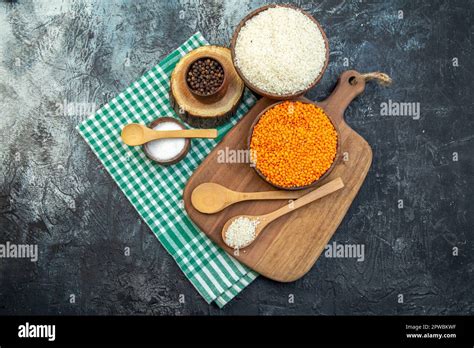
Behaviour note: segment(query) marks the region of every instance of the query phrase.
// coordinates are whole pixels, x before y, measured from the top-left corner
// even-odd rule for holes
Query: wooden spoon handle
[[[341,178],[337,178],[326,184],[318,188],[298,199],[294,203],[292,207],[287,205],[275,211],[265,215],[263,220],[267,223],[286,214],[302,207],[314,201],[332,193],[344,187],[344,184]]]
[[[257,200],[261,200],[292,199],[296,199],[302,196],[301,192],[283,191],[263,191],[261,192],[240,192],[239,194],[238,201]]]
[[[217,129],[187,129],[185,130],[178,130],[160,131],[152,130],[153,139],[172,138],[217,138]]]

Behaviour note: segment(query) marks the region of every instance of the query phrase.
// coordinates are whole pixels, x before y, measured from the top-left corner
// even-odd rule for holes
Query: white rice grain
[[[225,234],[225,243],[229,246],[235,249],[239,249],[245,247],[255,239],[256,235],[256,228],[260,221],[258,219],[254,220],[250,219],[246,217],[239,217],[232,222],[228,228]]]
[[[249,20],[241,29],[236,40],[235,51],[235,63],[239,68],[244,76],[253,84],[266,92],[281,95],[292,94],[306,89],[320,75],[326,60],[326,49],[323,36],[317,25],[302,12],[295,9],[283,7],[274,7],[263,11]]]

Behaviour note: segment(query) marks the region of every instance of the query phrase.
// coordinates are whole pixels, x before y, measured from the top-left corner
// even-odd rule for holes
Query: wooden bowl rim
[[[333,161],[331,165],[322,176],[310,184],[304,186],[290,187],[286,187],[275,184],[268,180],[264,174],[258,169],[256,165],[252,166],[259,176],[265,181],[272,186],[282,190],[287,190],[291,191],[302,190],[306,189],[311,188],[317,185],[331,173],[338,161],[340,156],[340,133],[338,128],[336,124],[330,115],[325,112],[326,115],[335,129],[337,136],[337,141],[336,154]],[[269,110],[274,107],[289,100],[280,100],[282,101],[277,101],[268,106],[259,113],[251,125],[250,130],[247,141],[247,147],[250,154],[251,148],[251,142],[253,134],[254,128],[262,116],[264,114]],[[291,102],[300,102],[315,105],[325,111],[323,107],[316,102],[311,101],[307,100],[304,100],[300,99],[291,100]]]
[[[153,156],[148,149],[147,143],[142,146],[144,152],[147,157],[152,160],[160,164],[165,165],[171,165],[177,163],[185,157],[189,151],[191,142],[189,138],[185,138],[185,145],[180,153],[174,157],[168,160],[160,160]],[[167,122],[173,122],[179,125],[183,129],[187,129],[184,124],[175,118],[166,116],[167,117],[160,117],[151,122],[148,127],[152,129],[160,123]]]
[[[201,98],[210,98],[214,97],[220,93],[226,85],[227,83],[228,75],[227,70],[224,65],[220,59],[214,56],[209,55],[207,56],[197,57],[189,63],[187,67],[186,68],[184,77],[185,79],[185,83],[190,92],[195,95]],[[222,68],[224,76],[221,85],[211,94],[203,94],[199,93],[191,88],[188,83],[187,80],[187,76],[189,72],[192,65],[197,61],[203,59],[211,59],[217,62]]]
[[[231,41],[231,45],[230,46],[232,62],[236,71],[247,87],[262,96],[275,100],[283,100],[295,98],[304,95],[309,90],[319,83],[326,71],[329,61],[329,43],[326,34],[321,25],[311,14],[296,6],[288,4],[269,4],[256,9],[243,18],[239,23],[234,31]],[[320,72],[313,82],[306,88],[291,94],[281,95],[268,92],[252,84],[244,75],[238,66],[235,62],[235,49],[236,41],[241,29],[246,23],[249,20],[258,14],[270,8],[274,8],[277,7],[284,7],[296,10],[304,14],[317,25],[323,37],[325,45],[326,53],[325,62]]]

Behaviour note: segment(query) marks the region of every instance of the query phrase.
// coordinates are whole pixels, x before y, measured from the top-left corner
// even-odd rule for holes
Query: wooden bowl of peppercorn
[[[191,51],[182,57],[176,65],[171,75],[169,95],[171,105],[179,117],[184,121],[194,127],[203,128],[214,128],[228,121],[234,114],[241,100],[244,90],[244,83],[237,73],[235,69],[232,61],[230,49],[226,47],[210,45],[205,45]],[[220,79],[211,84],[206,93],[199,91],[200,88],[193,83],[189,83],[187,78],[191,71],[193,77],[197,78],[192,71],[193,63],[205,61],[208,60],[216,63],[212,67],[218,69],[217,74],[221,73]]]
[[[226,92],[228,83],[224,66],[217,57],[200,57],[192,61],[185,73],[187,86],[190,92],[199,99],[204,102],[211,103],[221,98]]]

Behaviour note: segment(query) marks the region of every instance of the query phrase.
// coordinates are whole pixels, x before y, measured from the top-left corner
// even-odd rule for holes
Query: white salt
[[[157,159],[163,161],[169,160],[175,157],[182,151],[185,146],[185,138],[164,138],[166,139],[155,140],[151,142],[147,143],[147,149],[150,154]],[[169,130],[182,130],[182,127],[177,123],[168,121],[157,124],[153,129],[162,131]]]
[[[229,246],[235,249],[239,249],[244,247],[251,243],[255,239],[256,235],[256,231],[257,225],[261,222],[257,219],[250,219],[246,217],[240,217],[235,219],[228,228],[225,235],[225,243]]]
[[[263,11],[246,22],[238,34],[235,47],[235,63],[239,68],[244,76],[254,85],[267,92],[279,95],[291,94],[302,91],[309,87],[320,74],[326,61],[326,50],[324,38],[318,26],[309,18],[299,10],[283,7],[274,7]]]

